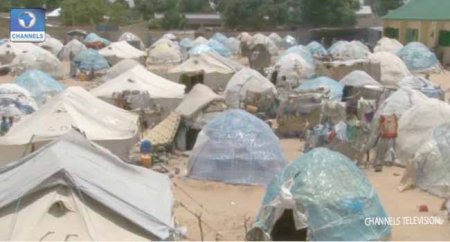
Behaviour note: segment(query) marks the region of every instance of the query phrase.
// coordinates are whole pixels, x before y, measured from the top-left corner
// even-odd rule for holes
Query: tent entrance
[[[196,73],[188,73],[182,74],[181,79],[181,84],[183,84],[186,86],[185,93],[189,93],[189,92],[193,87],[194,86],[199,83],[203,84],[204,82],[204,73],[202,72],[198,72]]]
[[[271,235],[270,235],[273,241],[306,241],[307,237],[307,228],[298,230],[296,228],[292,209],[285,209],[282,215],[275,223],[272,230]]]
[[[186,150],[192,150],[196,142],[198,135],[200,131],[199,129],[195,129],[189,128],[186,133]]]

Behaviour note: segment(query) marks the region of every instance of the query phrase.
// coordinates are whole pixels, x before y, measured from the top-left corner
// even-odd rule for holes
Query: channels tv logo
[[[10,9],[10,40],[14,42],[41,42],[45,41],[45,11],[42,9]]]

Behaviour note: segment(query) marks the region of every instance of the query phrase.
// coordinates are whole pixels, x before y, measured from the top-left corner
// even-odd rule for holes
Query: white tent
[[[238,72],[231,78],[226,87],[225,92],[225,96],[227,105],[232,108],[243,108],[240,104],[244,102],[248,93],[248,92],[257,93],[263,95],[270,95],[272,99],[276,96],[277,92],[276,88],[270,81],[255,70],[248,68],[244,68]]]
[[[139,47],[141,50],[145,48],[145,46],[143,42],[139,37],[134,34],[129,32],[124,32],[118,39],[118,41],[126,41],[130,44],[137,43],[135,44],[139,45],[134,47]]]
[[[16,84],[10,83],[0,84],[0,116],[10,117],[26,115],[31,113],[38,109],[37,103],[36,102],[29,91]]]
[[[41,47],[51,52],[53,55],[57,56],[63,47],[64,46],[61,41],[57,40],[59,39],[54,38],[48,34],[46,34],[46,36],[45,41],[38,44]]]
[[[387,52],[379,52],[368,55],[369,60],[375,62],[379,62],[381,66],[381,81],[380,81],[383,85],[394,86],[406,77],[412,75],[402,60],[394,54]]]
[[[56,79],[63,79],[64,75],[62,64],[57,57],[50,52],[39,47],[39,49],[35,49],[31,51],[27,51],[16,56],[11,64],[12,73],[15,75],[19,75],[23,73],[28,70],[39,70],[44,72],[48,74]]]
[[[130,70],[137,65],[140,65],[140,63],[135,60],[131,59],[124,59],[117,63],[109,69],[104,77],[105,80],[109,80],[114,78],[129,70]]]
[[[150,98],[157,99],[179,99],[183,98],[185,86],[168,80],[153,73],[147,70],[142,65],[136,65],[131,69],[112,79],[108,80],[103,84],[91,90],[92,94],[98,97],[106,100],[111,98],[114,93],[126,91],[139,91],[148,92]]]
[[[303,58],[299,55],[294,53],[290,53],[282,56],[275,64],[275,68],[278,72],[277,79],[277,85],[285,85],[285,82],[289,83],[293,88],[299,85],[299,81],[308,79],[312,77],[315,71],[314,66],[312,66]]]
[[[118,42],[114,42],[100,50],[99,49],[99,54],[105,57],[109,61],[113,63],[117,63],[121,59],[133,59],[138,60],[141,58],[146,56],[145,52],[138,49],[129,44],[125,41],[122,41]]]
[[[78,54],[87,49],[87,48],[83,43],[76,39],[73,39],[64,46],[60,52],[59,51],[58,58],[62,61],[70,61],[70,53],[73,53],[73,58],[74,58],[79,55]]]
[[[0,169],[0,240],[69,240],[98,241],[119,240],[134,241],[171,239],[175,231],[172,211],[174,201],[168,177],[150,170],[127,164],[104,148],[89,141],[78,132],[73,131],[33,153]]]
[[[355,87],[364,86],[381,86],[381,84],[372,78],[370,75],[363,71],[357,70],[354,71],[348,74],[340,80],[340,83],[345,86],[357,86]]]
[[[268,36],[279,48],[282,44],[283,40],[283,38],[281,38],[281,36],[274,32],[272,33]]]
[[[374,48],[374,52],[389,52],[394,54],[403,47],[403,43],[402,45],[398,40],[385,37],[384,37],[379,40]]]
[[[196,84],[191,90],[184,98],[183,100],[175,110],[177,112],[184,118],[190,119],[197,115],[199,111],[200,111],[213,101],[224,101],[223,97],[217,94],[208,87],[202,84]]]
[[[416,105],[404,113],[400,119],[398,125],[398,136],[396,142],[396,149],[399,151],[400,163],[405,164],[411,159],[416,151],[426,142],[432,138],[433,129],[441,125],[449,122],[450,118],[450,105],[437,99],[430,98]]]
[[[328,51],[333,58],[333,59],[338,60],[349,60],[366,59],[370,52],[369,48],[359,41],[350,41],[352,42],[344,41],[338,41],[329,48]]]
[[[122,157],[127,157],[130,149],[135,141],[138,131],[137,122],[138,116],[102,101],[80,87],[70,87],[44,105],[36,112],[26,117],[20,122],[14,125],[6,135],[0,138],[0,164],[4,164],[19,158],[34,148],[39,147],[48,142],[68,132],[72,126],[77,128],[86,133],[88,138],[106,147],[114,153]]]
[[[208,43],[208,39],[207,39],[202,36],[198,36],[193,42],[193,47],[198,46],[196,45],[206,44]]]
[[[256,33],[251,39],[249,43],[249,48],[252,49],[256,46],[259,45],[264,45],[271,55],[274,56],[278,55],[279,51],[279,50],[276,44],[273,40],[266,36],[260,33]]]

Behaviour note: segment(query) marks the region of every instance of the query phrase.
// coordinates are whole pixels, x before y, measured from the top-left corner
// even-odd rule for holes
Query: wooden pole
[[[201,241],[204,241],[203,226],[202,228],[201,214],[196,214],[195,216],[197,217],[199,229],[200,231]]]

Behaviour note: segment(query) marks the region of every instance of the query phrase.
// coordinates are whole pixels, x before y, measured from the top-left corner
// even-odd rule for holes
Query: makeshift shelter
[[[0,63],[5,64],[10,64],[14,59],[16,57],[24,53],[31,52],[42,52],[43,50],[42,48],[34,44],[30,43],[18,43],[12,42],[8,40],[4,40],[0,45]]]
[[[83,51],[87,49],[87,47],[77,39],[72,39],[74,40],[69,41],[61,50],[58,55],[58,58],[62,61],[71,61],[70,56],[71,58],[71,52],[73,57],[73,58],[77,56]]]
[[[440,64],[435,54],[427,47],[421,43],[417,42],[411,42],[398,51],[397,54],[404,62],[410,71],[416,73],[434,71],[439,70]]]
[[[408,69],[403,61],[398,57],[396,55],[389,52],[379,52],[368,55],[369,60],[375,62],[379,62],[381,66],[381,81],[380,79],[381,84],[389,86],[394,86],[400,81],[406,77],[412,75]]]
[[[260,33],[256,34],[250,39],[249,45],[249,49],[251,50],[254,49],[258,46],[261,45],[265,47],[272,56],[277,56],[279,52],[279,50],[275,43],[269,38],[266,36]]]
[[[215,53],[208,52],[192,56],[181,64],[169,70],[169,73],[178,73],[180,76],[180,83],[186,85],[188,92],[196,83],[202,83],[208,86],[214,90],[223,90],[231,77],[235,73],[244,67],[240,64]]]
[[[437,85],[434,84],[430,81],[422,77],[418,76],[410,76],[406,77],[397,84],[399,88],[409,88],[421,91],[424,94],[429,97],[438,99],[443,100],[445,99],[445,94],[443,90]]]
[[[83,41],[87,35],[87,32],[83,30],[79,29],[73,29],[75,30],[68,31],[66,34],[70,36],[72,39],[76,39],[80,41]]]
[[[278,139],[270,128],[266,123],[254,116],[244,111],[235,109],[226,111],[207,124],[202,130],[199,135],[189,160],[188,173],[188,177],[205,180],[211,180],[235,184],[258,185],[266,185],[272,180],[276,173],[280,171],[287,163],[283,157],[283,153]]]
[[[321,89],[323,89],[327,92],[329,92],[329,99],[334,101],[341,100],[343,93],[343,88],[344,86],[340,83],[334,80],[327,77],[321,76],[323,77],[318,77],[314,79],[308,80],[304,82],[297,88],[296,89],[297,92],[306,92],[313,91]]]
[[[381,84],[375,80],[368,74],[363,71],[357,70],[350,73],[340,80],[341,85],[346,86],[353,86],[357,87],[366,86],[381,86]]]
[[[125,32],[118,38],[118,42],[122,41],[126,41],[129,44],[136,48],[136,49],[143,50],[145,49],[145,46],[143,42],[138,36],[134,34],[129,32]]]
[[[188,52],[189,56],[192,56],[200,54],[205,53],[213,52],[218,54],[212,47],[206,44],[198,44],[200,45],[196,45],[189,50]]]
[[[110,41],[106,39],[101,37],[95,33],[91,33],[87,35],[86,36],[83,41],[85,45],[89,48],[98,49],[100,49],[112,43]]]
[[[308,48],[302,45],[296,45],[287,49],[283,54],[283,55],[292,54],[296,54],[300,56],[305,60],[307,61],[310,66],[315,66],[315,61],[314,57],[311,53]]]
[[[123,158],[127,158],[130,149],[136,141],[138,130],[137,124],[138,116],[102,101],[89,93],[80,87],[69,87],[63,92],[49,101],[38,110],[13,126],[6,135],[0,138],[0,151],[2,155],[0,158],[0,164],[4,164],[20,158],[26,154],[30,153],[54,139],[68,132],[74,127],[85,133],[88,139],[93,141],[103,146],[108,149],[113,153]]]
[[[274,111],[277,94],[277,90],[273,83],[272,83],[258,72],[249,68],[244,68],[232,76],[225,89],[225,97],[227,105],[232,108],[241,108],[245,109],[251,106],[257,108],[257,112],[263,112]]]
[[[62,79],[64,75],[63,71],[62,64],[52,53],[42,48],[35,45],[35,47],[30,46],[30,44],[20,44],[14,43],[13,45],[9,43],[5,44],[5,46],[11,46],[5,49],[11,49],[15,56],[10,65],[11,70],[14,75],[19,75],[28,70],[40,70],[47,73],[53,77],[57,79]]]
[[[388,239],[391,233],[391,225],[367,224],[367,219],[379,218],[385,221],[388,217],[376,190],[367,178],[363,171],[356,166],[353,161],[341,154],[324,148],[316,148],[303,155],[282,170],[268,186],[256,221],[251,230],[247,233],[247,240],[254,240],[261,241],[265,240],[300,241],[308,239],[314,241],[359,241],[382,240]],[[301,232],[302,229],[307,231],[307,236]]]
[[[27,90],[36,101],[37,101],[38,105],[41,105],[48,101],[51,97],[55,96],[64,90],[66,88],[62,84],[54,79],[49,75],[41,71],[37,70],[29,70],[20,75],[15,81],[15,84]]]
[[[241,43],[237,38],[231,37],[227,39],[224,44],[232,53],[233,55],[237,55],[240,54],[240,47]]]
[[[211,38],[211,39],[219,42],[223,44],[228,38],[223,34],[219,32],[215,33]]]
[[[178,64],[182,62],[183,60],[183,55],[179,48],[176,48],[166,43],[162,43],[157,45],[151,45],[153,46],[148,49],[148,56],[146,61],[147,65],[155,65],[160,64],[169,65]]]
[[[446,198],[450,197],[450,152],[449,154],[450,146],[450,127],[448,122],[435,128],[431,139],[426,141],[416,152],[413,158],[406,163],[406,170],[401,181],[401,190],[415,186],[430,193],[431,194],[445,199]]]
[[[449,121],[450,119],[450,105],[437,99],[427,99],[427,100],[416,105],[411,108],[403,114],[398,123],[398,135],[396,141],[396,150],[398,150],[399,162],[404,165],[412,158],[414,154],[424,143],[432,138],[433,129]]]
[[[252,40],[253,36],[252,37],[249,33],[245,32],[243,32],[239,34],[237,38],[243,43],[245,43],[249,44]]]
[[[221,55],[225,57],[231,57],[232,55],[232,54],[231,50],[227,48],[224,44],[213,39],[212,39],[208,41],[207,45],[213,49],[215,51]]]
[[[119,75],[112,79],[106,80],[105,83],[91,90],[93,95],[111,103],[115,103],[114,96],[118,93],[123,94],[126,92],[133,96],[137,95],[136,99],[129,100],[131,110],[148,108],[152,104],[158,104],[169,113],[176,107],[183,97],[185,92],[185,86],[168,80],[149,71],[144,67],[140,65],[136,65],[131,69]],[[154,103],[150,103],[151,100]]]
[[[180,114],[182,121],[177,133],[176,143],[176,147],[181,150],[192,150],[197,138],[197,136],[201,129],[210,121],[220,114],[227,108],[223,97],[218,95],[208,87],[202,84],[196,84],[189,93],[185,96],[183,100],[175,110],[175,112]]]
[[[17,84],[6,83],[4,84],[0,84],[0,117],[13,117],[27,115],[32,113],[37,110],[37,105],[35,101],[27,90],[17,85]]]
[[[179,43],[180,47],[182,47],[185,51],[189,51],[193,46],[194,48],[194,41],[188,38],[183,38]]]
[[[283,43],[283,38],[281,38],[281,36],[276,33],[272,32],[274,33],[272,33],[267,37],[269,38],[279,47],[281,47]]]
[[[113,65],[121,60],[126,59],[133,59],[138,61],[142,63],[144,62],[144,59],[147,54],[143,51],[134,47],[127,42],[125,41],[121,41],[119,42],[114,42],[109,45],[98,51],[98,53],[107,59],[111,66],[112,65]]]
[[[379,52],[389,52],[394,54],[403,47],[403,43],[402,45],[397,39],[393,39],[386,37],[384,37],[379,40],[374,48],[374,53]]]
[[[173,240],[176,232],[173,216],[173,207],[174,201],[168,177],[150,170],[128,164],[99,145],[92,143],[80,133],[72,131],[29,155],[4,167],[0,171],[0,224],[0,240],[67,240],[68,238],[97,241],[110,240]]]
[[[107,60],[95,50],[93,49],[86,49],[78,54],[73,60],[79,72],[88,73],[92,72],[100,74],[106,72],[109,67],[110,67]]]
[[[298,44],[298,42],[295,37],[288,35],[287,35],[283,38],[282,47],[286,49],[294,46]]]
[[[318,59],[324,58],[329,56],[328,52],[323,45],[319,43],[316,41],[311,41],[306,47],[311,53],[315,58],[320,58]]]
[[[198,45],[206,44],[208,43],[208,39],[207,39],[202,36],[198,36],[193,42],[193,47],[194,47]]]
[[[146,139],[150,141],[153,147],[164,147],[169,146],[173,147],[174,142],[181,120],[181,116],[177,112],[173,112],[159,123],[155,126],[149,130],[146,130],[143,135],[143,139]]]
[[[162,39],[168,39],[172,41],[176,41],[177,39],[176,35],[172,34],[174,33],[167,32],[169,33],[165,33],[161,38]]]
[[[333,59],[338,60],[349,60],[366,59],[370,53],[370,52],[369,48],[359,41],[350,41],[352,42],[344,41],[339,41],[335,43],[328,49],[328,51]]]
[[[281,57],[276,63],[274,67],[276,75],[272,74],[277,86],[282,86],[287,85],[291,88],[295,88],[299,85],[299,81],[305,80],[311,78],[314,74],[314,66],[312,66],[304,59],[300,55],[292,53],[293,54],[288,54]]]
[[[117,63],[109,69],[108,70],[104,77],[105,80],[109,80],[114,78],[129,70],[130,70],[134,67],[141,64],[135,60],[131,59],[124,59]]]
[[[59,52],[60,52],[64,45],[63,46],[62,42],[55,38],[54,38],[48,34],[46,34],[46,36],[45,41],[38,44],[41,47],[49,51],[54,55],[57,56]]]

